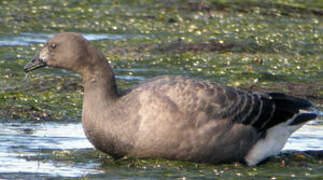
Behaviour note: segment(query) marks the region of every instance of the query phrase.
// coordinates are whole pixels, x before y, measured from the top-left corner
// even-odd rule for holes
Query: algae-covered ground
[[[52,34],[63,31],[74,31],[86,34],[109,34],[108,38],[99,39],[91,42],[105,53],[108,60],[116,71],[119,88],[124,89],[145,79],[163,74],[179,74],[196,78],[209,80],[247,90],[268,91],[279,91],[311,100],[318,106],[323,106],[323,2],[319,0],[292,0],[284,1],[280,0],[264,1],[257,0],[243,1],[216,0],[186,1],[182,0],[162,1],[153,0],[125,1],[113,1],[93,0],[89,1],[65,0],[42,1],[30,0],[23,1],[15,0],[2,0],[0,6],[0,122],[38,122],[51,121],[67,123],[80,121],[82,97],[81,78],[77,75],[67,71],[49,68],[44,68],[25,75],[22,68],[41,46],[36,39],[41,36],[45,39]],[[57,162],[74,161],[84,163],[91,161],[97,162],[104,173],[94,176],[98,178],[112,176],[121,178],[135,176],[139,178],[232,178],[270,178],[283,179],[291,177],[300,178],[323,178],[322,153],[290,153],[276,157],[258,167],[246,167],[239,164],[231,165],[210,165],[157,160],[142,160],[128,159],[115,162],[104,155],[93,150],[83,151],[74,150],[72,151],[52,151],[42,160]],[[16,177],[20,174],[9,174],[7,178]],[[27,43],[23,42],[27,37],[31,39]],[[30,174],[31,179],[38,174]]]

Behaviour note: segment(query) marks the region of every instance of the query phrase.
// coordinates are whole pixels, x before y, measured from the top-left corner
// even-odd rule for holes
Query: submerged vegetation
[[[22,68],[41,46],[39,43],[13,45],[5,40],[13,36],[22,36],[26,33],[42,34],[53,34],[63,31],[73,31],[84,33],[109,34],[111,38],[91,42],[103,51],[114,69],[120,89],[124,89],[144,79],[164,74],[180,74],[196,78],[209,80],[247,90],[268,91],[279,91],[309,99],[319,106],[323,106],[323,5],[321,0],[290,0],[286,1],[276,0],[263,2],[259,0],[242,1],[224,0],[189,0],[162,1],[142,0],[137,1],[125,0],[114,0],[110,1],[96,0],[87,1],[67,0],[42,1],[28,0],[23,3],[18,0],[1,0],[0,8],[0,121],[17,122],[55,121],[78,122],[81,117],[82,89],[80,77],[71,72],[49,68],[35,71],[25,76]],[[81,161],[85,163],[94,158],[102,163],[102,168],[118,177],[135,176],[143,177],[176,178],[227,177],[287,178],[296,176],[300,178],[311,177],[322,178],[322,155],[290,154],[274,158],[273,162],[261,167],[246,167],[239,165],[230,165],[218,166],[158,160],[129,160],[114,162],[96,151],[84,152],[70,152],[66,158],[63,152],[58,151],[44,157],[56,161],[64,161],[69,158],[74,158],[70,161]],[[151,175],[146,169],[153,171]],[[128,167],[134,167],[131,171]]]

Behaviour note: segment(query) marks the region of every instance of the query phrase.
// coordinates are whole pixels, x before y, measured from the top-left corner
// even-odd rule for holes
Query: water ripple
[[[95,163],[78,163],[76,162],[72,164],[65,162],[36,160],[42,156],[46,156],[46,153],[40,150],[46,150],[50,152],[56,150],[79,150],[93,148],[84,135],[81,123],[62,123],[49,122],[45,123],[0,123],[0,129],[2,129],[0,136],[1,149],[0,150],[0,173],[27,173],[46,174],[55,177],[59,176],[64,177],[80,177],[86,175],[104,173],[98,167],[99,165]],[[309,124],[297,131],[290,137],[284,149],[285,150],[295,150],[299,151],[312,150],[322,150],[323,146],[323,125]],[[34,157],[33,160],[27,157]]]
[[[25,32],[27,33],[23,33],[12,35],[8,35],[0,36],[0,46],[28,46],[29,44],[36,43],[41,43],[46,42],[47,39],[53,36],[53,34],[45,33],[31,33]],[[124,39],[129,38],[135,36],[140,36],[138,35],[132,35],[126,34],[128,35],[116,34],[100,34],[86,33],[81,34],[87,39],[91,41],[94,40],[111,40]]]
[[[94,148],[87,140],[83,132],[81,123],[75,124],[49,123],[35,124],[37,123],[0,123],[0,129],[2,129],[0,136],[1,149],[0,150],[0,174],[7,173],[28,173],[45,174],[56,177],[58,176],[69,177],[78,177],[90,174],[97,174],[103,172],[97,168],[98,164],[92,163],[74,163],[72,164],[64,162],[57,162],[37,160],[31,160],[30,157],[38,158],[45,155],[41,150],[70,150],[75,149],[79,150],[83,149]]]

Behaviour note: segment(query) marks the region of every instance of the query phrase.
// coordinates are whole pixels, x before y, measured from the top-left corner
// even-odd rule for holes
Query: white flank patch
[[[260,139],[251,149],[245,157],[245,159],[246,163],[250,166],[256,165],[257,164],[263,160],[271,156],[276,155],[279,153],[284,146],[286,144],[287,140],[292,133],[304,125],[305,123],[293,126],[289,126],[290,123],[300,114],[296,114],[290,119],[286,122],[281,123],[267,130],[267,133],[265,138],[264,139]]]

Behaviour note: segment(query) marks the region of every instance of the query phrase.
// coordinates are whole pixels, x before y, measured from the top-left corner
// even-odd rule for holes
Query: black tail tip
[[[313,113],[301,113],[297,115],[297,117],[288,125],[298,125],[314,119],[317,117],[317,114]]]

